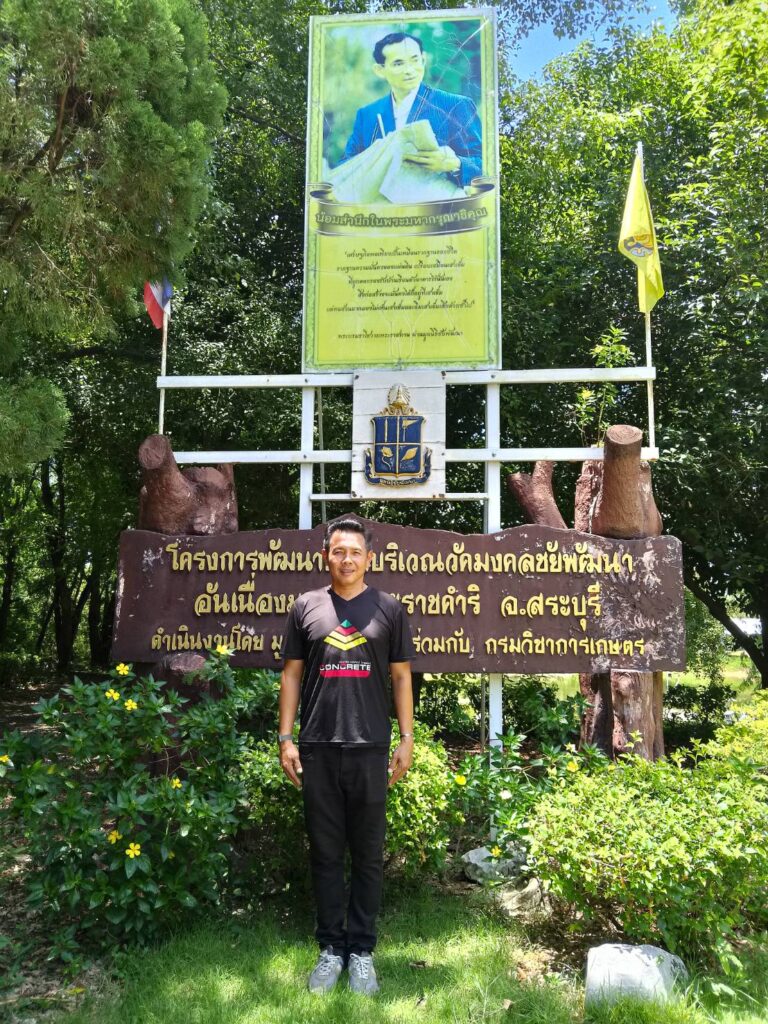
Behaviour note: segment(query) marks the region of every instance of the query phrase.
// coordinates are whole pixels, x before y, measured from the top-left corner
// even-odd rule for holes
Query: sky
[[[589,32],[574,39],[569,38],[557,39],[550,26],[545,25],[533,31],[523,42],[517,53],[512,56],[512,69],[524,80],[538,75],[546,64],[559,55],[570,52],[582,41],[590,39],[600,44],[605,38],[601,31]],[[666,0],[651,0],[649,13],[636,13],[631,20],[640,28],[649,27],[654,21],[661,20],[670,29],[676,20]]]

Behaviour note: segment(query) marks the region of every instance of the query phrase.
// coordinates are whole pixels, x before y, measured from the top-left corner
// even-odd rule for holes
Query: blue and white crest
[[[373,448],[365,451],[364,476],[369,483],[382,485],[401,486],[425,483],[431,472],[431,449],[425,448],[422,438],[425,417],[418,414],[410,405],[410,394],[403,385],[396,385],[391,388],[388,396],[389,404],[380,414],[372,417],[374,436]]]

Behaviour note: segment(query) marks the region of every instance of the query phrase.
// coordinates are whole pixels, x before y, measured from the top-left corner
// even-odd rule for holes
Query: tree
[[[205,167],[212,130],[218,125],[226,98],[208,59],[205,23],[188,0],[99,0],[98,5],[62,0],[8,0],[0,6],[0,351],[0,472],[8,472],[53,452],[62,442],[68,416],[62,394],[36,367],[42,355],[115,335],[115,311],[134,310],[138,286],[146,277],[175,268],[191,245],[190,233],[206,191]]]
[[[587,365],[596,340],[613,328],[622,329],[640,359],[643,323],[635,308],[633,272],[616,251],[618,228],[636,140],[645,141],[647,178],[659,234],[667,293],[654,312],[654,352],[659,374],[656,390],[659,443],[663,457],[654,472],[654,485],[666,528],[683,540],[686,582],[745,648],[768,686],[768,566],[763,513],[768,497],[768,447],[762,423],[768,343],[765,288],[768,258],[760,241],[768,213],[768,197],[764,188],[768,159],[764,98],[768,90],[768,45],[758,0],[742,0],[723,7],[707,1],[697,5],[670,38],[659,29],[646,38],[620,31],[604,51],[587,45],[551,65],[543,84],[524,86],[507,99],[508,131],[502,142],[503,190],[505,358],[517,365]],[[567,421],[577,404],[573,394],[556,388],[531,400],[519,390],[507,394],[504,415],[517,443],[577,442],[576,424]],[[744,636],[727,613],[729,593],[762,618],[763,646]],[[644,422],[644,396],[640,388],[620,387],[613,421]],[[559,472],[562,495],[572,490],[573,472]]]

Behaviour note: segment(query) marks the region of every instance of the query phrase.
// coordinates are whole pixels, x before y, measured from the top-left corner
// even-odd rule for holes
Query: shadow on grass
[[[376,1024],[406,1024],[411,1021],[476,1021],[496,1018],[503,1010],[516,936],[483,902],[447,896],[429,888],[399,891],[389,902],[394,908],[383,916],[375,961],[383,989],[374,1000],[349,993],[345,975],[335,991],[323,997],[309,995],[305,981],[317,955],[308,907],[299,907],[287,915],[276,908],[245,920],[209,922],[183,935],[177,935],[157,950],[138,952],[129,960],[122,992],[115,997],[92,1000],[75,1013],[57,1018],[63,1024],[206,1024],[343,1024],[351,1020]]]

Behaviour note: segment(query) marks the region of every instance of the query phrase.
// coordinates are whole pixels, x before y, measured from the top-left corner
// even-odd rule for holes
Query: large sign
[[[304,370],[335,370],[383,367],[495,367],[500,365],[497,69],[494,11],[479,9],[311,18],[305,239]]]
[[[471,535],[370,523],[374,538],[374,558],[367,580],[373,586],[396,595],[408,613],[414,637],[416,670],[436,672],[599,672],[614,668],[641,670],[682,670],[685,666],[681,542],[670,536],[624,541],[538,526],[523,526],[490,535]],[[145,531],[126,531],[121,536],[113,658],[150,663],[176,651],[208,651],[222,643],[234,651],[233,664],[278,668],[286,616],[298,594],[330,583],[321,558],[322,526],[309,531],[271,530],[210,537],[171,537]]]

